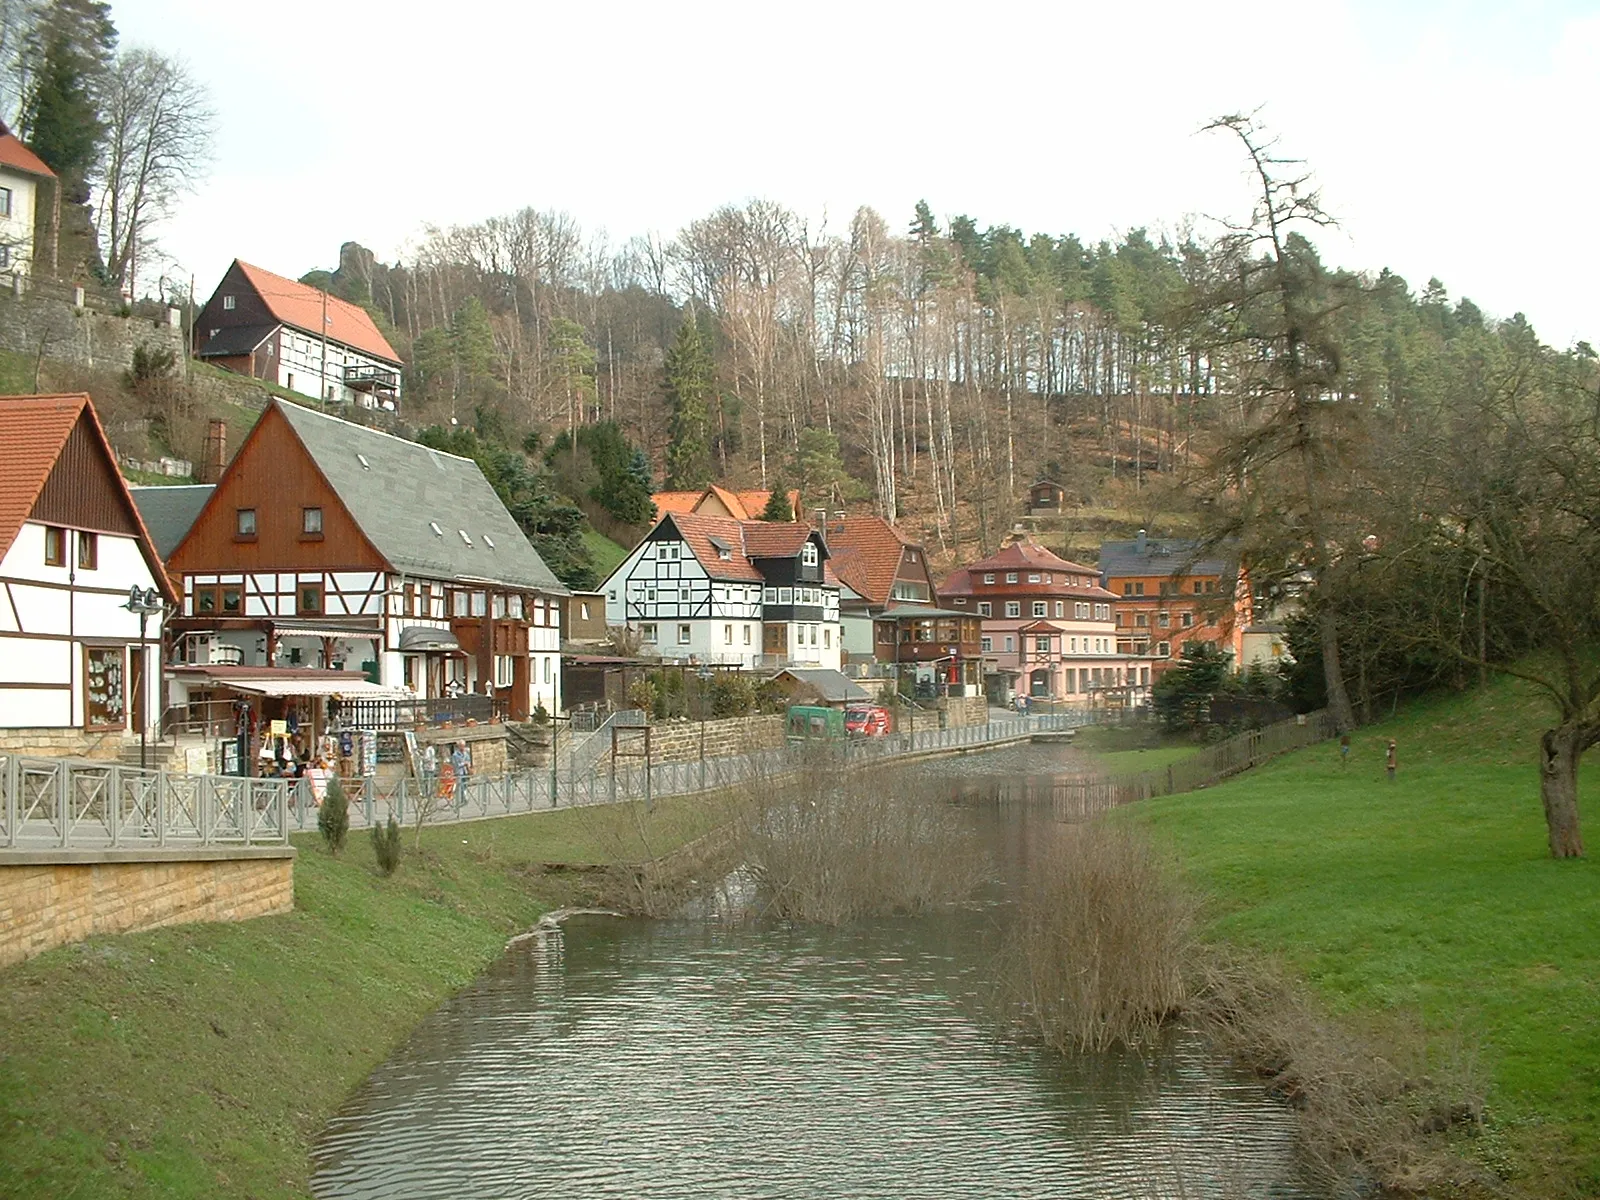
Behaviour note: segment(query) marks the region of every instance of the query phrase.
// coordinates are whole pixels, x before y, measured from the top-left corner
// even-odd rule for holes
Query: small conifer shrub
[[[373,847],[379,868],[386,877],[392,875],[399,866],[402,850],[400,827],[391,815],[385,825],[374,824],[370,831]]]
[[[343,849],[349,827],[348,800],[340,778],[335,775],[329,780],[318,816],[318,828],[331,852],[336,855]]]

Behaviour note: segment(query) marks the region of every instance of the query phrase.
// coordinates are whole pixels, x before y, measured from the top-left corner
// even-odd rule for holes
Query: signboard
[[[274,720],[270,722],[270,735],[274,737],[282,737],[287,736],[287,721],[281,720]]]
[[[206,746],[190,746],[185,749],[185,770],[187,774],[193,775],[209,773],[209,756]]]

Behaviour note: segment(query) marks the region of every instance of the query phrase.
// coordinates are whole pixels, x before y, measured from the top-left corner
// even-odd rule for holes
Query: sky
[[[432,227],[470,222],[525,207],[563,210],[614,245],[650,231],[665,237],[721,205],[759,197],[787,204],[816,228],[842,232],[863,203],[903,228],[920,198],[938,214],[1099,241],[1138,227],[1170,231],[1248,215],[1252,193],[1237,143],[1200,128],[1219,113],[1257,110],[1285,153],[1306,160],[1339,227],[1316,240],[1333,264],[1401,273],[1418,292],[1432,276],[1497,317],[1523,311],[1549,343],[1600,342],[1600,238],[1582,222],[1600,194],[1600,0],[1333,0],[1265,6],[1256,0],[943,4],[824,0],[795,5],[683,0],[673,4],[528,0],[276,0],[270,6],[200,0],[112,0],[123,45],[145,45],[181,58],[210,89],[217,117],[216,157],[207,177],[158,234],[163,270],[208,295],[234,256],[289,276],[336,264],[339,244],[353,239],[393,262]]]

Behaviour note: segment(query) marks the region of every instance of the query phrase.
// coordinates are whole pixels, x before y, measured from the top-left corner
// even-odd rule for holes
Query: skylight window
[[[485,534],[482,539],[488,548],[493,549],[495,548],[495,544],[489,535]]]
[[[371,466],[370,462],[365,455],[357,453],[357,458],[359,463],[364,470],[370,470]]]
[[[429,526],[434,535],[439,537],[443,537],[443,533],[442,529],[437,522],[430,521]]]
[[[469,548],[473,546],[472,540],[465,530],[458,530],[459,535],[463,541]]]

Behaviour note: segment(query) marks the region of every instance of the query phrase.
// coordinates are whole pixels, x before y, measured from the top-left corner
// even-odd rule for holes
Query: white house
[[[0,398],[0,445],[6,449],[0,472],[0,748],[114,755],[125,737],[158,730],[160,719],[160,649],[164,612],[177,599],[116,465],[114,456],[87,394]],[[148,612],[143,621],[129,598],[135,588]]]
[[[820,533],[802,524],[743,521],[697,514],[668,512],[604,583],[608,624],[625,625],[639,634],[645,654],[700,663],[734,665],[750,669],[795,665],[840,668],[842,647],[838,583],[827,566],[827,550]]]
[[[194,321],[195,357],[324,402],[396,410],[400,399],[402,363],[365,309],[320,290],[236,259]]]
[[[56,177],[48,166],[0,123],[0,273],[29,275],[35,256],[35,223],[42,191]]]

